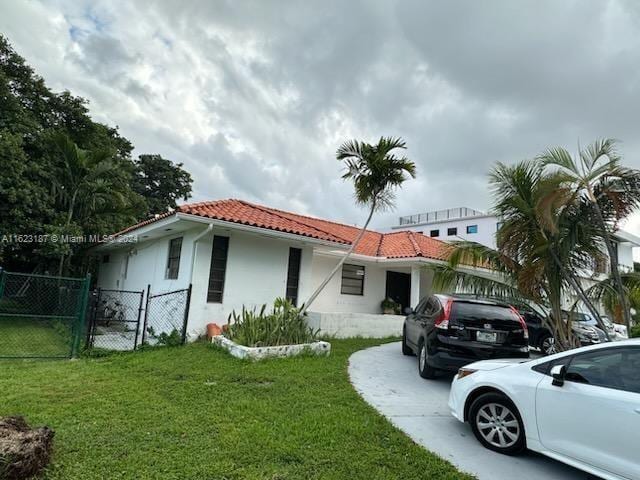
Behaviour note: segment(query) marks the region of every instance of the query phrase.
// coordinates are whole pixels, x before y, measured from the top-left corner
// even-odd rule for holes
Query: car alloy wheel
[[[555,338],[552,336],[548,336],[543,339],[542,343],[541,348],[544,354],[549,355],[553,354],[557,352],[555,344]]]
[[[488,403],[479,409],[475,419],[476,425],[478,430],[486,442],[500,449],[507,449],[514,446],[518,442],[521,433],[519,421],[513,412],[509,408],[504,405],[496,403]]]
[[[424,371],[426,365],[427,359],[427,357],[426,346],[423,344],[420,350],[419,359],[419,365],[420,371]]]

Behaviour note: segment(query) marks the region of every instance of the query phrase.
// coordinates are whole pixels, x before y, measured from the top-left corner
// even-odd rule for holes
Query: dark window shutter
[[[210,269],[210,273],[207,294],[207,303],[222,303],[227,264],[229,237],[215,235],[213,241]]]

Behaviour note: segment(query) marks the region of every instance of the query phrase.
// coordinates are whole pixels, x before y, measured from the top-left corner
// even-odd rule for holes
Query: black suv
[[[467,364],[480,360],[499,358],[529,358],[529,351],[527,326],[522,316],[510,305],[497,302],[442,295],[432,295],[423,299],[415,309],[408,311],[403,328],[402,352],[406,355],[419,355],[419,373],[424,378],[434,378],[438,370],[454,371]]]

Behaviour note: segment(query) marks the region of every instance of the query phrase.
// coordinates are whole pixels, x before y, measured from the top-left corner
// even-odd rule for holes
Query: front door
[[[411,275],[409,274],[390,271],[386,271],[386,298],[389,298],[401,305],[401,311],[404,313],[405,308],[410,306]]]

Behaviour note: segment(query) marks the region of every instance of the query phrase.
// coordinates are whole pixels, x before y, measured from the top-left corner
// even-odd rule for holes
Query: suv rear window
[[[475,303],[458,301],[454,301],[452,307],[451,316],[458,320],[506,320],[519,321],[517,316],[509,307],[505,307],[498,305],[490,305]]]

